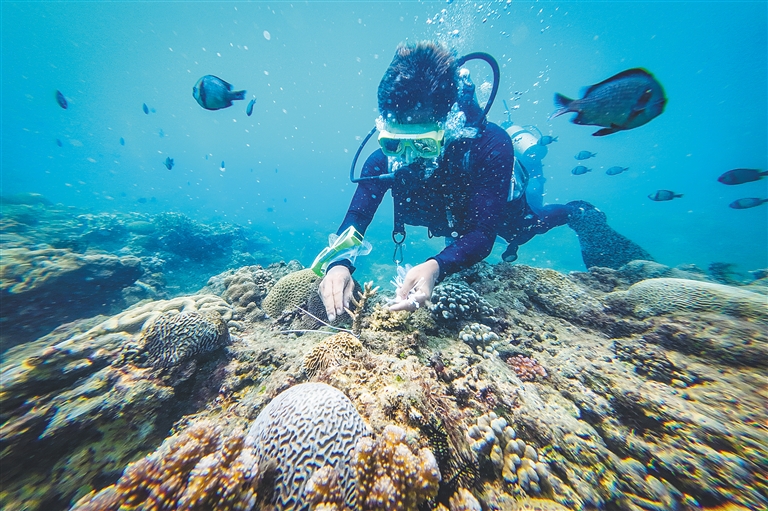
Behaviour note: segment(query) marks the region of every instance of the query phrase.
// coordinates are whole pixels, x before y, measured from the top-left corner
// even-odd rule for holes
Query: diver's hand
[[[404,310],[413,311],[424,305],[425,302],[430,299],[436,282],[439,276],[440,269],[437,260],[431,259],[410,269],[406,275],[403,284],[396,292],[396,302],[388,308],[392,311],[399,311]]]
[[[342,314],[349,304],[354,288],[354,282],[347,267],[341,265],[330,268],[320,283],[319,288],[319,293],[325,306],[328,319],[331,323],[335,320],[337,316]]]

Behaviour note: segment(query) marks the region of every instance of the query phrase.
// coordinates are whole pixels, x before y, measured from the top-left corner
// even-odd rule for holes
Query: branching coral
[[[420,503],[436,495],[441,477],[435,458],[430,450],[425,448],[420,449],[418,454],[414,454],[405,442],[405,431],[397,426],[389,425],[382,432],[376,440],[366,437],[358,441],[355,449],[353,463],[355,474],[359,508],[365,510],[416,511]]]
[[[352,331],[355,336],[359,336],[362,330],[362,321],[365,307],[368,301],[374,297],[379,289],[379,287],[374,288],[372,280],[364,284],[362,292],[358,293],[358,297],[356,298],[352,296],[351,301],[355,306],[355,310],[345,309],[346,311],[353,320]]]
[[[80,499],[71,510],[76,511],[112,511],[134,509],[158,510],[165,509],[215,509],[220,510],[249,509],[255,504],[261,473],[253,460],[253,445],[248,443],[244,430],[237,429],[227,432],[220,426],[210,421],[201,421],[170,437],[153,453],[127,467],[117,483],[98,492],[93,492]]]

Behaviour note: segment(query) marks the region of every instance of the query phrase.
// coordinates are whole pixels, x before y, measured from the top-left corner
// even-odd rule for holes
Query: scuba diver
[[[541,206],[541,200],[525,200],[525,187],[514,189],[515,148],[509,132],[486,119],[499,87],[499,68],[495,60],[486,53],[474,53],[458,58],[445,46],[432,42],[400,44],[378,87],[378,107],[380,115],[375,126],[363,140],[353,160],[350,175],[357,188],[336,236],[314,261],[312,268],[322,279],[319,289],[329,320],[333,321],[347,309],[355,286],[351,276],[356,257],[371,250],[363,236],[386,192],[390,189],[394,202],[394,222],[395,262],[400,270],[406,224],[428,227],[430,236],[446,237],[446,246],[440,253],[409,269],[401,279],[391,310],[415,310],[431,297],[434,286],[448,276],[481,261],[490,254],[498,233],[510,243],[509,253],[516,253],[517,246],[539,233],[578,217],[586,218],[585,224],[592,225],[597,209],[580,204],[567,206]],[[480,59],[491,65],[494,75],[494,84],[484,109],[478,104],[468,70],[461,67],[466,61]],[[368,141],[377,130],[380,148],[367,157],[359,178],[354,176],[357,159]]]

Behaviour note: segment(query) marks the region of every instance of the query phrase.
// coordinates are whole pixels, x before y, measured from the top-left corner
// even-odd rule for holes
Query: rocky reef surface
[[[273,261],[279,258],[267,239],[240,226],[223,223],[209,225],[197,222],[179,213],[144,214],[140,213],[97,213],[53,203],[38,194],[22,194],[10,197],[0,197],[0,301],[2,305],[0,324],[0,351],[21,343],[28,342],[48,333],[63,323],[100,314],[113,314],[141,300],[166,298],[196,291],[203,285],[207,277],[227,269]]]
[[[634,261],[618,270],[600,268],[569,274],[521,265],[481,263],[452,277],[436,289],[432,305],[412,313],[387,311],[383,295],[369,284],[359,285],[350,314],[330,328],[317,304],[316,282],[297,262],[245,266],[215,275],[200,291],[170,299],[147,300],[119,312],[63,324],[49,334],[6,351],[0,366],[0,506],[4,509],[275,509],[298,510],[384,509],[608,511],[761,510],[768,508],[768,290],[764,278],[740,286],[728,285],[695,268],[670,268],[645,261]]]

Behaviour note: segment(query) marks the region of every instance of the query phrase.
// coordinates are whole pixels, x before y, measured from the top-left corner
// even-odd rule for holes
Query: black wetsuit
[[[454,241],[434,257],[440,268],[439,280],[486,258],[491,251],[497,234],[506,214],[514,159],[513,146],[509,135],[496,124],[488,123],[477,137],[452,141],[446,148],[434,173],[426,179],[417,164],[398,169],[393,179],[370,180],[359,183],[347,213],[339,229],[339,233],[351,225],[364,234],[387,190],[391,190],[394,200],[396,223],[426,226],[432,235],[447,237]],[[362,171],[362,177],[388,174],[388,161],[381,151],[377,149],[366,161]],[[340,262],[351,268],[348,261]]]

